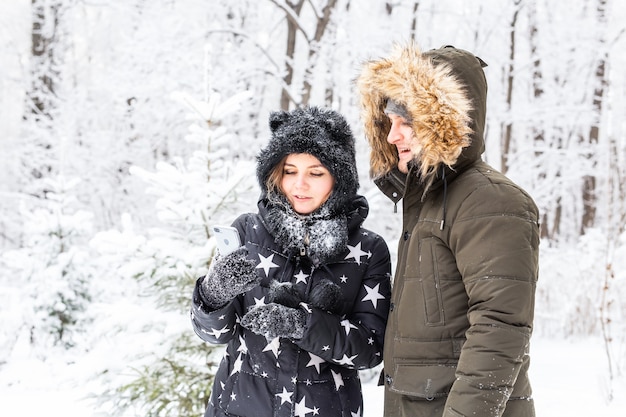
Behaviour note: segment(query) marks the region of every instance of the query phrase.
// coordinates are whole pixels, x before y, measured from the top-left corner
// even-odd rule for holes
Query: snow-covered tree
[[[21,304],[23,314],[18,328],[2,326],[7,333],[5,340],[14,342],[24,332],[28,333],[31,344],[43,354],[50,346],[59,345],[69,348],[75,345],[77,337],[86,330],[88,323],[87,308],[92,296],[90,285],[96,274],[87,245],[88,240],[92,234],[92,213],[82,208],[72,194],[80,179],[44,178],[44,198],[31,205],[22,204],[19,211],[26,239],[22,247],[3,253],[1,260],[6,269],[5,275],[0,277],[4,286],[11,288],[20,296],[15,302]]]
[[[249,96],[247,92],[222,101],[218,93],[212,93],[206,101],[195,100],[184,94],[175,96],[179,101],[188,105],[196,118],[186,139],[198,149],[186,162],[174,157],[173,163],[159,162],[154,173],[134,166],[130,171],[149,184],[147,192],[156,198],[155,211],[162,225],[151,229],[141,236],[135,234],[127,217],[125,230],[102,232],[94,240],[93,245],[108,258],[116,259],[113,274],[138,281],[145,300],[141,302],[144,308],[156,310],[169,325],[146,323],[144,328],[147,333],[157,332],[163,343],[149,355],[144,351],[131,352],[130,359],[134,371],[128,373],[132,376],[122,381],[114,380],[109,392],[99,398],[118,412],[129,409],[148,416],[190,416],[200,415],[208,399],[215,362],[215,349],[198,339],[191,330],[188,313],[195,280],[205,273],[214,255],[215,243],[209,226],[216,224],[229,224],[240,211],[254,209],[256,198],[254,175],[254,165],[246,161],[232,161],[230,148],[240,140],[219,124],[227,114],[240,110],[239,104]],[[168,335],[161,334],[165,326]]]

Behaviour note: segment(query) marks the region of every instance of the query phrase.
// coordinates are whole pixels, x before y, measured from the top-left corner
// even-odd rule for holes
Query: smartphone
[[[216,237],[217,248],[221,256],[225,256],[242,246],[239,234],[237,229],[233,227],[229,226],[213,226],[212,228],[215,239]]]

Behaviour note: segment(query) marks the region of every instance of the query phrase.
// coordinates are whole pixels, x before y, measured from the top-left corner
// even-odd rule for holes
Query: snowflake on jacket
[[[326,222],[318,222],[310,226],[310,234],[333,241],[342,241],[343,247],[326,254],[320,249],[317,254],[303,253],[294,245],[277,243],[277,236],[287,236],[297,243],[297,228],[286,221],[274,221],[279,217],[274,206],[261,199],[258,214],[243,214],[232,224],[238,229],[248,253],[246,258],[254,262],[261,283],[220,308],[214,310],[203,304],[199,293],[201,278],[196,286],[192,311],[192,322],[197,335],[209,343],[227,344],[225,354],[220,365],[206,416],[257,416],[272,415],[306,417],[318,415],[329,416],[361,416],[363,411],[358,370],[374,367],[382,361],[382,348],[390,301],[390,260],[387,245],[380,236],[361,226],[368,213],[367,201],[358,195],[350,204],[353,209],[346,211],[346,237],[336,236],[342,227],[333,228]],[[270,302],[277,283],[283,283],[291,289],[305,320],[300,339],[279,337],[268,339],[242,326],[240,321],[249,312]],[[340,301],[322,309],[309,299],[323,285],[340,288]],[[336,401],[337,394],[342,401]]]

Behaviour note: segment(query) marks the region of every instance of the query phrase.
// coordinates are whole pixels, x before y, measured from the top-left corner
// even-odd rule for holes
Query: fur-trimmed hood
[[[448,46],[422,53],[415,44],[402,47],[396,46],[390,57],[366,62],[357,80],[357,86],[360,97],[365,133],[370,145],[370,174],[375,180],[384,177],[397,167],[398,159],[396,147],[386,142],[391,123],[384,112],[388,99],[404,105],[411,117],[413,130],[423,143],[423,150],[415,156],[410,170],[416,173],[427,187],[435,181],[443,167],[445,176],[452,175],[480,157],[484,150],[483,132],[485,123],[487,84],[482,67],[487,66],[481,59],[466,51]]]

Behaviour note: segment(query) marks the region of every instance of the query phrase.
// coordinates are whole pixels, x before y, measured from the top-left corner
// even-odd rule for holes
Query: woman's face
[[[297,213],[305,215],[309,214],[319,208],[331,196],[335,181],[333,177],[330,173],[315,156],[308,154],[289,154],[286,159],[283,168],[281,183],[281,190],[285,195],[292,207]]]

